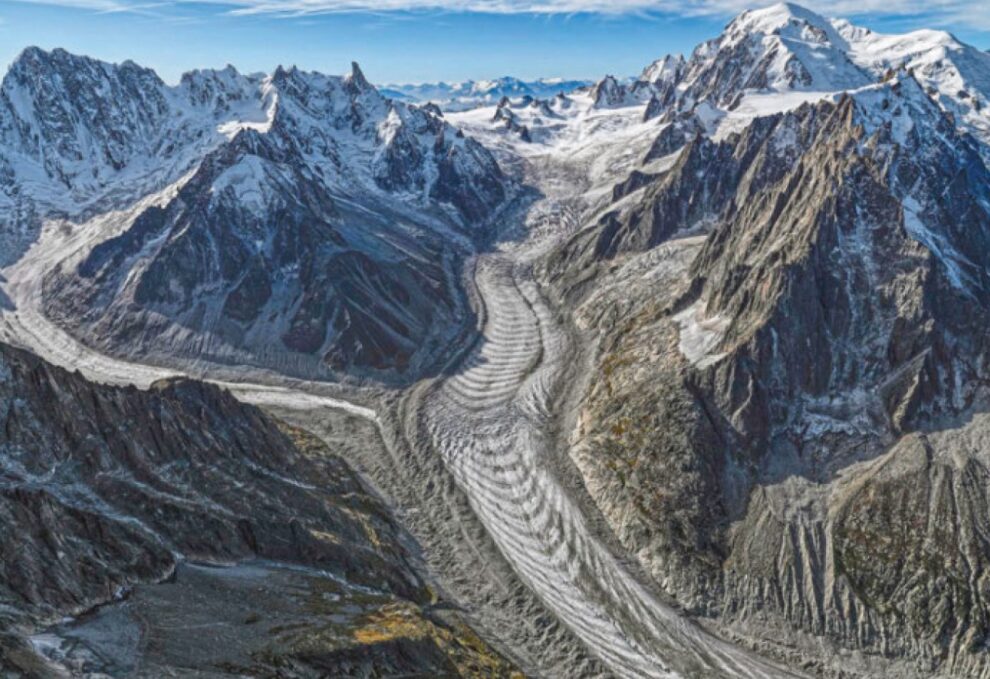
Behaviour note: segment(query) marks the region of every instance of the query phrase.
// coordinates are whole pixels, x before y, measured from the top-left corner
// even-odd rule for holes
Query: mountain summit
[[[813,100],[825,93],[853,90],[873,83],[899,71],[910,72],[947,112],[951,112],[968,131],[990,141],[990,55],[961,42],[945,31],[921,30],[901,35],[884,35],[854,25],[844,19],[829,19],[797,5],[784,3],[744,12],[731,21],[720,36],[699,45],[682,66],[678,57],[666,57],[647,68],[637,81],[624,86],[631,101],[645,102],[653,96],[667,108],[672,104],[683,113],[704,102],[716,107],[732,111],[748,104],[766,113],[803,100]],[[650,115],[658,115],[660,105],[650,108]],[[659,73],[669,74],[657,82]],[[792,97],[766,97],[787,94]]]

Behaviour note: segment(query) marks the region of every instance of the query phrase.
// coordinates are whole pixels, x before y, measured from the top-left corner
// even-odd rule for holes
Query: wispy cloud
[[[73,8],[88,9],[98,11],[126,11],[129,7],[138,5],[139,3],[126,0],[15,0],[24,4],[54,5]]]
[[[494,14],[541,14],[552,15],[586,13],[609,15],[637,13],[658,13],[691,16],[729,16],[749,8],[770,3],[751,0],[206,0],[206,4],[216,6],[219,11],[236,15],[253,15],[300,16],[349,12],[410,12],[425,11],[474,12]],[[924,17],[934,24],[965,24],[972,28],[990,28],[990,3],[983,0],[809,0],[803,5],[830,16]],[[22,2],[81,8],[104,12],[139,12],[189,4],[197,0],[16,0]]]

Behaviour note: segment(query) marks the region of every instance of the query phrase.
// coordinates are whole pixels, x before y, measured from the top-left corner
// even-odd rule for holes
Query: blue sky
[[[59,47],[111,61],[133,60],[156,69],[168,81],[175,82],[183,71],[198,67],[221,67],[230,62],[243,71],[270,71],[278,63],[333,73],[346,72],[352,59],[360,62],[368,78],[377,83],[457,80],[498,76],[596,78],[607,73],[630,76],[654,59],[668,52],[688,53],[699,42],[718,33],[727,21],[748,3],[742,0],[230,0],[217,3],[186,2],[182,0],[0,0],[0,64],[7,65],[24,46]],[[965,41],[985,49],[990,47],[990,1],[942,0],[936,13],[920,0],[845,0],[839,3],[811,3],[810,7],[830,15],[841,15],[879,31],[898,32],[923,27],[947,28]]]

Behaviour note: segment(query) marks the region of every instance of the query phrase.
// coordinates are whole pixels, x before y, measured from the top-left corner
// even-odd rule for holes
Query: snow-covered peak
[[[279,66],[271,78],[272,86],[278,94],[279,102],[275,120],[289,116],[296,118],[308,117],[320,124],[340,128],[348,127],[369,129],[388,113],[387,100],[365,78],[359,67],[354,63],[350,74],[342,77],[301,70],[295,67],[288,69]]]
[[[940,47],[961,47],[962,45],[952,34],[944,30],[922,29],[903,34],[883,34],[877,33],[868,28],[857,26],[844,19],[834,19],[831,23],[837,32],[853,50],[869,45],[881,53],[886,53],[890,56],[927,52]]]
[[[720,117],[746,118],[747,112],[758,114],[784,110],[805,102],[865,88],[902,70],[911,72],[929,96],[933,97],[942,109],[953,114],[958,125],[990,145],[990,55],[965,44],[946,31],[921,30],[901,35],[883,35],[841,19],[828,18],[793,3],[779,3],[765,8],[746,11],[734,18],[720,35],[699,45],[685,63],[674,57],[665,57],[649,65],[634,84],[626,84],[605,80],[596,89],[606,101],[649,102],[643,117],[669,119],[706,105]]]
[[[335,76],[279,66],[269,75],[244,75],[232,67],[186,72],[176,86],[167,86],[154,72],[130,62],[112,64],[58,50],[50,52],[31,47],[18,58],[0,84],[0,204],[8,204],[14,195],[32,202],[31,213],[76,215],[89,210],[123,206],[188,174],[216,149],[245,141],[245,131],[263,137],[273,154],[290,154],[344,193],[407,190],[418,203],[438,198],[433,188],[442,172],[459,176],[467,185],[479,178],[494,185],[502,180],[496,163],[486,152],[429,111],[387,99],[369,82],[355,62],[346,76]],[[463,202],[467,190],[440,197],[478,217],[499,197]]]
[[[48,52],[37,47],[28,47],[22,51],[10,66],[1,86],[7,104],[14,106],[12,112],[25,119],[57,115],[52,109],[64,110],[71,106],[83,112],[81,104],[96,104],[98,97],[122,96],[139,99],[142,103],[153,102],[156,108],[160,108],[165,85],[152,70],[143,68],[128,60],[120,64],[111,64],[87,57],[72,54],[60,48]],[[92,122],[98,122],[98,110],[92,110],[85,117]],[[113,102],[106,102],[101,108],[109,107]]]
[[[774,92],[805,91],[835,91],[864,86],[875,78],[852,62],[846,52],[846,41],[827,19],[796,5],[784,3],[758,10],[744,12],[731,22],[719,37],[702,44],[695,51],[686,68],[681,88],[690,104],[707,99],[718,105],[730,105],[747,91]]]
[[[679,54],[677,55],[667,55],[655,61],[644,69],[640,77],[641,81],[654,84],[667,83],[672,83],[679,80],[686,62],[683,56]]]
[[[213,200],[230,199],[231,204],[240,209],[259,214],[263,214],[272,199],[272,183],[268,177],[269,170],[264,159],[256,155],[245,154],[229,167],[225,168],[212,183],[210,190]]]
[[[726,28],[725,35],[730,39],[739,39],[745,36],[755,34],[777,34],[795,37],[818,39],[831,38],[835,30],[829,20],[810,10],[792,3],[779,3],[764,8],[745,11],[736,17]]]
[[[199,69],[182,74],[177,91],[179,95],[191,104],[202,109],[207,109],[218,112],[229,111],[232,107],[250,100],[257,100],[260,85],[266,77],[262,74],[244,75],[231,65],[227,65],[224,69]]]
[[[847,22],[836,21],[836,28],[848,42],[847,53],[852,61],[882,79],[887,73],[901,69],[910,71],[930,95],[934,97],[943,108],[956,116],[958,123],[984,141],[990,143],[990,54],[963,43],[946,31],[922,30],[900,35],[886,35],[855,27]]]
[[[498,102],[503,97],[518,98],[528,96],[538,99],[550,98],[559,93],[566,93],[593,84],[584,80],[567,80],[560,78],[544,78],[528,81],[509,76],[504,76],[499,78],[484,80],[470,80],[458,83],[440,83],[412,85],[387,85],[383,87],[383,93],[395,99],[416,102],[430,102],[440,105],[444,110],[453,111],[465,110]]]
[[[136,156],[151,153],[170,114],[169,90],[154,72],[130,62],[111,64],[57,49],[49,52],[33,47],[24,50],[11,66],[0,85],[0,144],[19,166],[19,155],[32,159],[49,175],[65,186],[81,187],[100,183],[132,161]]]

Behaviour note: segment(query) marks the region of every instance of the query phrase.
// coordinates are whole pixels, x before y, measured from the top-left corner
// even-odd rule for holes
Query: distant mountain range
[[[528,96],[535,98],[549,98],[561,92],[565,93],[594,84],[592,80],[569,80],[557,78],[544,78],[528,81],[506,76],[491,80],[470,80],[458,83],[392,84],[382,86],[380,90],[384,95],[401,100],[413,102],[433,102],[448,110],[458,110],[498,101],[503,97],[514,98]]]

